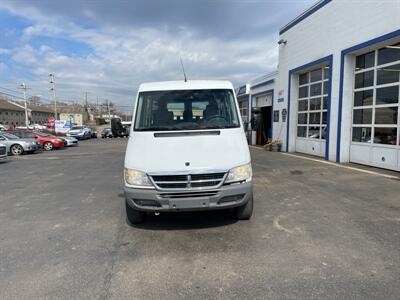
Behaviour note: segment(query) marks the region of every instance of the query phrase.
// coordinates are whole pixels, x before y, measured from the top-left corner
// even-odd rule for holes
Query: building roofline
[[[0,99],[0,104],[0,109],[5,110],[20,111],[24,111],[24,108],[19,105],[16,104],[10,101],[4,99]],[[1,105],[3,102],[5,105],[7,107],[4,107],[4,105]]]
[[[284,26],[280,29],[279,34],[280,35],[284,33],[314,13],[332,1],[333,0],[320,0],[291,21]]]
[[[278,74],[278,70],[275,70],[271,72],[257,77],[249,81],[249,83],[251,86],[259,84],[265,82],[265,81],[274,80],[275,78]]]

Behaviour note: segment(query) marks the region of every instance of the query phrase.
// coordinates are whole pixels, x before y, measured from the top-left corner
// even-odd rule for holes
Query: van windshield
[[[134,130],[137,131],[153,131],[184,130],[218,129],[239,127],[240,125],[235,103],[235,99],[232,90],[226,89],[214,89],[210,90],[182,90],[141,92],[139,95]]]

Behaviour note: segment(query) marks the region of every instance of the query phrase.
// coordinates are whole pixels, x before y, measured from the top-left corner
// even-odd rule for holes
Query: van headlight
[[[251,180],[252,176],[252,168],[250,163],[243,165],[230,169],[227,177],[225,181],[225,183],[229,183],[247,181]]]
[[[144,172],[137,170],[125,168],[124,171],[124,177],[125,181],[128,185],[139,186],[149,187],[152,186],[152,185],[148,177]]]

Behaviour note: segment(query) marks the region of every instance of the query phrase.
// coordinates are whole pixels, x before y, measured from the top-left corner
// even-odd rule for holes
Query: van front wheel
[[[138,224],[144,222],[146,214],[145,212],[136,210],[134,209],[129,205],[127,199],[126,201],[126,207],[127,221],[129,225]]]
[[[253,210],[253,196],[252,194],[250,198],[248,201],[245,205],[235,208],[235,210],[236,218],[240,220],[248,220],[251,218]]]

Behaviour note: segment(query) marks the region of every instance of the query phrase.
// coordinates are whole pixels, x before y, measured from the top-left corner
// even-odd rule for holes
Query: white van
[[[156,212],[207,210],[234,208],[237,219],[250,219],[253,209],[252,172],[250,154],[232,84],[227,81],[172,81],[148,83],[140,85],[133,115],[133,119],[125,156],[124,173],[127,220],[132,224],[143,222],[147,212]]]

